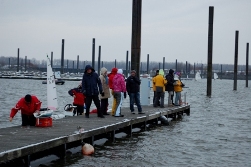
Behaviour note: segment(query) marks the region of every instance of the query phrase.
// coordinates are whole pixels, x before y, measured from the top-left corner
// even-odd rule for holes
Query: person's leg
[[[134,111],[134,104],[135,94],[134,93],[130,93],[129,97],[130,99],[130,109],[133,114]]]
[[[154,106],[156,94],[156,91],[153,91],[153,106]]]
[[[100,105],[100,101],[98,95],[93,95],[92,98],[93,96],[93,100],[95,105],[97,109],[97,116],[103,118],[104,118],[102,111],[101,113]]]
[[[22,114],[21,113],[22,122],[22,126],[26,126],[29,125],[28,119],[28,115]]]
[[[105,98],[104,101],[105,104],[104,111],[103,115],[111,115],[107,113],[108,107],[108,98]]]
[[[115,92],[116,102],[116,106],[115,115],[113,116],[120,116],[121,112],[121,100],[122,102],[121,92]]]
[[[77,108],[74,108],[73,111],[73,116],[75,116],[77,112]],[[73,103],[73,106],[77,106],[77,105]]]
[[[83,110],[84,106],[82,105],[77,105],[77,115],[82,115],[83,114]]]
[[[29,122],[30,127],[31,126],[35,126],[36,124],[36,117],[35,119],[34,115],[30,115],[28,116]]]
[[[177,102],[175,98],[175,105],[180,105],[181,92],[176,92],[177,100]]]
[[[89,117],[89,112],[92,101],[92,97],[90,96],[86,96],[85,103],[86,107],[86,111],[85,115],[88,119]]]
[[[161,94],[160,101],[161,99],[160,106],[162,108],[164,108],[164,98],[165,92],[161,92]]]
[[[105,100],[106,99],[101,99],[101,104],[100,109],[103,114],[105,114],[106,109]]]
[[[172,91],[171,100],[172,104],[174,104],[174,100],[173,99],[174,95],[174,91]]]
[[[158,105],[160,94],[160,92],[156,92],[155,100],[154,107],[157,107]]]
[[[135,92],[135,96],[136,104],[138,109],[138,113],[142,113],[142,108],[140,102],[140,94],[138,91],[136,94]]]
[[[172,99],[171,99],[173,91],[168,91],[168,106],[172,106]]]
[[[112,105],[112,109],[111,114],[114,115],[115,115],[116,105],[117,102],[116,101],[115,95],[113,89],[112,91],[113,100]]]

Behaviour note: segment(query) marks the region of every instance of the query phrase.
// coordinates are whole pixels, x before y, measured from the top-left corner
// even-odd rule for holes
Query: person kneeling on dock
[[[27,95],[19,100],[14,108],[11,109],[9,121],[11,122],[18,111],[19,110],[21,110],[22,124],[23,127],[28,126],[35,126],[36,124],[36,119],[33,114],[34,113],[40,113],[41,103],[35,95],[31,95],[27,94]]]
[[[84,101],[85,97],[83,93],[82,92],[82,80],[81,82],[77,88],[72,89],[68,91],[69,95],[73,96],[74,100],[73,102],[73,106],[78,106],[76,107],[78,108],[74,109],[73,114],[74,117],[77,112],[77,115],[81,115],[83,114],[84,106]]]

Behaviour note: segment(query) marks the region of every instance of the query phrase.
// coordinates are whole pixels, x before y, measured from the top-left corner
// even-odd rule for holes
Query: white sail
[[[214,73],[214,79],[218,79],[218,77],[217,73]]]
[[[195,76],[195,79],[196,81],[201,79],[200,73],[198,71]]]
[[[56,90],[55,81],[55,77],[52,70],[50,58],[47,55],[47,105],[48,109],[56,111],[58,108],[57,94]]]

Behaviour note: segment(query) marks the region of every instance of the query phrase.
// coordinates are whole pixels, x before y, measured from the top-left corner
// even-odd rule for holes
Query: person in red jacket
[[[113,84],[113,79],[114,77],[117,73],[118,69],[116,68],[112,68],[111,73],[108,74],[108,79],[109,77],[108,82],[110,90],[111,88],[111,93],[113,97],[113,100],[111,113],[114,117],[115,114],[116,104],[116,99],[114,98],[114,94],[113,87],[114,89]]]
[[[74,97],[73,105],[78,107],[76,109],[76,111],[74,108],[73,115],[74,117],[77,112],[77,115],[82,115],[84,111],[84,107],[85,97],[83,93],[82,92],[82,81],[79,86],[76,88],[74,88],[68,91],[69,94]]]
[[[23,127],[28,126],[35,126],[36,122],[36,118],[34,117],[33,113],[38,112],[36,113],[40,113],[41,103],[39,99],[34,95],[27,94],[27,95],[19,100],[14,108],[11,109],[9,121],[11,122],[18,111],[21,110],[22,124]]]

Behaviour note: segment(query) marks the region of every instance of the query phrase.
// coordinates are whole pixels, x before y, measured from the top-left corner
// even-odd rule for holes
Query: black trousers
[[[36,117],[35,119],[34,115],[31,115],[21,114],[22,120],[22,126],[29,126],[27,125],[31,126],[35,126],[36,124]]]
[[[85,115],[89,116],[90,108],[92,101],[93,100],[95,105],[97,109],[97,112],[98,116],[103,116],[103,114],[100,109],[100,101],[98,95],[93,95],[91,96],[86,96],[85,102],[86,106],[86,113]]]
[[[78,105],[73,103],[74,106],[77,106],[77,108],[73,111],[74,113],[73,112],[74,116],[77,112],[77,115],[82,115],[83,114],[84,106],[82,105]]]
[[[108,98],[104,98],[106,99],[101,99],[101,110],[102,114],[107,114]]]

